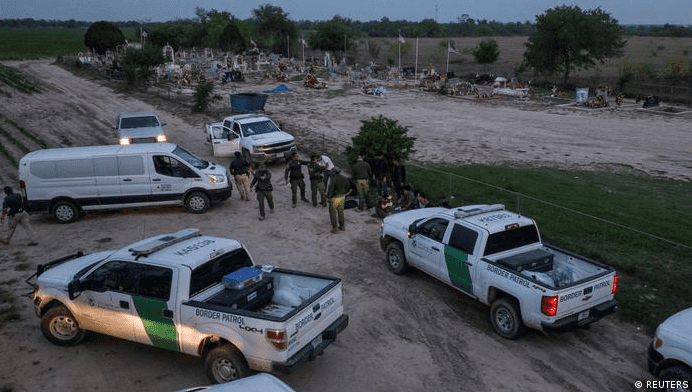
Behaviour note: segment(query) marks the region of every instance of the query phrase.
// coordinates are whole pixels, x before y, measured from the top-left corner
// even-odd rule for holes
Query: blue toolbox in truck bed
[[[257,282],[261,280],[263,276],[263,272],[261,268],[255,267],[244,267],[224,276],[222,281],[227,288],[234,289],[242,289],[246,287],[250,286]]]
[[[226,287],[225,289],[207,300],[208,303],[229,307],[235,309],[241,309],[251,311],[255,311],[262,308],[272,301],[274,292],[273,281],[273,277],[269,276],[263,276],[261,269],[257,268],[244,268],[231,274],[224,276],[223,280]]]

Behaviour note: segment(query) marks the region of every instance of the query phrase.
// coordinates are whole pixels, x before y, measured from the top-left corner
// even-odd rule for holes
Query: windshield
[[[484,255],[486,256],[512,249],[519,248],[528,245],[540,242],[538,231],[535,225],[528,225],[516,229],[508,230],[492,234],[489,237],[485,249]]]
[[[174,154],[182,159],[196,168],[200,169],[204,169],[209,166],[209,162],[203,160],[197,157],[191,153],[182,148],[178,146],[174,149],[173,154]]]
[[[242,128],[243,136],[247,137],[247,136],[263,134],[280,131],[280,130],[273,122],[269,120],[263,121],[241,124]]]
[[[141,128],[150,127],[154,127],[161,126],[156,116],[143,116],[141,117],[136,117],[122,118],[120,122],[120,128],[122,129]]]

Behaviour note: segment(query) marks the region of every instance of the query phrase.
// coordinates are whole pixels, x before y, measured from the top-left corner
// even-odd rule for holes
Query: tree
[[[116,48],[117,46],[125,43],[124,35],[121,29],[109,22],[103,21],[99,21],[90,25],[84,36],[84,42],[85,46],[94,50],[99,54],[103,55],[107,50]]]
[[[245,50],[247,46],[247,42],[238,28],[235,23],[232,22],[226,26],[222,33],[220,37],[220,47],[225,50],[229,50],[233,52],[241,52]]]
[[[350,49],[353,47],[353,40],[355,37],[355,31],[351,25],[351,21],[336,15],[329,21],[318,24],[308,38],[309,45],[314,49],[336,53],[341,53]]]
[[[490,64],[496,61],[499,57],[499,46],[496,40],[492,39],[487,39],[480,42],[471,52],[475,60],[479,63],[485,65]]]
[[[623,38],[623,30],[611,16],[600,9],[582,11],[578,6],[569,6],[563,5],[548,10],[536,18],[535,32],[529,36],[524,55],[524,63],[537,71],[554,75],[559,73],[563,73],[563,84],[567,84],[571,72],[580,69],[589,69],[598,63],[603,64],[608,58],[619,56],[626,43]]]
[[[284,55],[288,55],[288,43],[297,43],[298,35],[298,31],[296,25],[288,19],[288,13],[284,12],[281,7],[265,4],[252,11],[254,18],[257,22],[257,28],[260,35],[257,42],[262,46],[268,47],[273,51],[278,52]]]
[[[351,163],[355,162],[358,156],[373,157],[381,154],[390,159],[397,159],[401,160],[406,159],[413,150],[415,138],[406,136],[408,128],[400,125],[395,120],[384,117],[381,115],[377,118],[372,117],[370,121],[362,120],[362,125],[360,129],[359,134],[352,138],[352,146],[346,147],[346,154],[347,160]]]
[[[166,60],[161,49],[153,46],[147,46],[141,49],[130,48],[126,49],[121,61],[123,72],[123,76],[129,85],[135,85],[146,80],[153,75],[153,68],[158,65],[163,64]]]

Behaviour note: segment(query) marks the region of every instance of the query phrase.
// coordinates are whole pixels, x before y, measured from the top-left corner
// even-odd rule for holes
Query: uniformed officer
[[[271,182],[271,173],[266,168],[266,164],[260,164],[259,169],[254,174],[250,187],[254,187],[257,194],[257,198],[259,205],[260,215],[259,220],[265,220],[265,213],[264,200],[266,199],[270,209],[270,213],[274,213],[274,206],[272,194],[273,188]]]
[[[329,182],[328,194],[330,205],[329,204],[330,217],[332,228],[331,233],[338,233],[339,230],[344,231],[345,229],[344,208],[345,198],[348,194],[349,190],[349,182],[340,172],[339,168],[336,167],[332,169],[332,177]]]
[[[311,197],[313,206],[317,207],[317,195],[319,192],[320,198],[320,205],[325,208],[327,204],[326,196],[326,192],[324,180],[324,167],[318,163],[319,157],[318,155],[311,155],[311,161],[307,164],[311,188]]]
[[[361,156],[359,156],[356,162],[353,166],[353,177],[356,183],[356,188],[359,200],[358,209],[363,210],[366,204],[366,200],[369,190],[369,180],[372,176],[371,168],[369,164],[365,162]]]
[[[302,166],[305,162],[301,162],[298,158],[298,154],[294,153],[291,158],[286,167],[285,172],[285,180],[288,185],[290,177],[290,182],[292,194],[292,203],[293,207],[296,207],[297,197],[297,189],[299,186],[301,195],[301,200],[308,202],[305,196],[305,187],[304,176],[302,170]]]

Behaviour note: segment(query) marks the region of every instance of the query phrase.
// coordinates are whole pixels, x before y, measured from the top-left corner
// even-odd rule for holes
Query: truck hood
[[[114,252],[111,251],[105,251],[87,255],[76,259],[70,260],[50,268],[41,274],[37,279],[37,284],[41,289],[45,289],[49,287],[66,290],[69,282],[73,280],[76,274],[85,268],[102,260]]]
[[[671,316],[660,324],[658,328],[658,332],[659,336],[674,336],[681,340],[692,342],[692,338],[690,336],[690,331],[692,324],[692,308],[687,308]]]
[[[273,132],[262,134],[254,135],[250,136],[250,140],[254,142],[263,144],[290,141],[294,140],[293,136],[285,132],[281,131]]]
[[[118,130],[118,136],[123,137],[133,138],[150,137],[154,137],[163,134],[163,131],[161,127],[141,127],[139,128],[126,128]]]
[[[433,208],[427,208],[417,209],[396,213],[388,216],[383,220],[384,224],[393,226],[401,229],[407,231],[411,223],[415,220],[431,216],[439,212],[449,212],[449,209],[441,207],[435,207]]]

